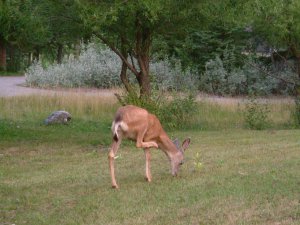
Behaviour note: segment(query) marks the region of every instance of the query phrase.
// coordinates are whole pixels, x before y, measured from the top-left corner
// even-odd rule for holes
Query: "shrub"
[[[181,95],[177,94],[173,94],[173,96],[171,100],[164,100],[164,104],[161,104],[157,114],[162,122],[163,123],[168,127],[171,128],[186,128],[190,127],[194,125],[195,117],[197,114],[198,110],[198,106],[196,100],[195,95],[191,93],[186,93],[188,94]]]
[[[150,63],[150,70],[152,77],[152,81],[153,87],[159,90],[185,91],[186,90],[196,90],[198,87],[198,74],[194,71],[188,68],[183,71],[180,61],[175,59],[164,58],[163,60],[155,60]]]
[[[101,49],[92,43],[87,46],[86,50],[83,51],[78,60],[70,59],[61,64],[53,64],[46,68],[43,68],[40,62],[35,62],[32,66],[28,68],[25,74],[26,82],[28,85],[44,87],[56,87],[60,86],[65,87],[83,87],[87,86],[107,88],[118,85],[120,85],[119,72],[121,65],[120,59],[108,49]]]
[[[48,87],[86,87],[109,88],[120,85],[121,83],[119,76],[121,68],[121,62],[119,58],[115,53],[108,49],[93,43],[89,43],[83,50],[78,60],[72,59],[65,60],[62,64],[56,64],[50,65],[45,69],[40,62],[36,62],[28,68],[25,74],[27,84],[31,86]],[[197,75],[189,70],[183,71],[182,70],[180,61],[171,60],[166,58],[163,60],[155,60],[150,63],[150,71],[153,87],[160,90],[172,90],[181,91],[185,89],[197,89]],[[137,81],[131,78],[135,76],[130,76],[133,83]]]
[[[216,57],[215,60],[209,60],[205,65],[205,71],[203,75],[201,76],[200,83],[201,88],[206,92],[215,94],[222,95],[226,93],[226,82],[227,72],[220,57]]]
[[[150,112],[156,115],[160,120],[163,125],[168,128],[186,128],[190,127],[194,125],[195,117],[198,111],[198,106],[196,100],[196,96],[190,93],[186,94],[179,94],[175,92],[170,96],[165,93],[167,92],[161,92],[155,91],[151,98],[146,100],[140,97],[134,92],[125,93],[117,97],[119,101],[122,105],[126,105],[130,104],[145,108]]]
[[[251,97],[246,104],[244,115],[246,126],[251,129],[260,130],[267,128],[269,124],[268,115],[270,112],[269,108],[267,104],[259,103],[257,99],[255,97]]]
[[[290,94],[294,88],[293,82],[296,84],[297,76],[292,66],[287,65],[279,70],[279,69],[274,66],[266,66],[259,62],[254,60],[250,57],[244,61],[244,65],[240,68],[223,64],[227,64],[226,59],[222,60],[218,55],[214,60],[209,60],[205,66],[205,71],[200,78],[200,89],[209,93],[221,95],[238,95],[243,94],[247,95],[252,94],[260,95],[281,94]]]

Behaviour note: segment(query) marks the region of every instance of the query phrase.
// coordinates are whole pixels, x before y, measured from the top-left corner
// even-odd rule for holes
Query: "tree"
[[[16,1],[13,0],[9,1],[4,1],[0,2],[0,28],[1,26],[0,35],[0,41],[1,63],[2,67],[5,67],[4,64],[6,61],[6,49],[9,47],[12,53],[15,48],[21,49],[24,51],[29,51],[33,47],[46,44],[48,39],[48,35],[47,30],[43,23],[41,17],[38,16],[34,1],[35,0],[21,1]]]
[[[295,58],[296,64],[296,69],[299,79],[299,80],[295,87],[295,95],[300,95],[300,0],[264,0],[262,1],[255,1],[253,2],[249,1],[249,7],[246,7],[251,10],[249,14],[251,19],[251,23],[255,32],[262,37],[271,45],[276,49],[287,49],[290,55]]]
[[[55,55],[57,63],[61,63],[63,59],[64,52],[64,48],[78,42],[82,38],[86,36],[86,33],[83,26],[83,22],[79,16],[79,11],[78,4],[73,0],[63,0],[65,1],[57,0],[48,1],[50,0],[45,0],[43,1],[38,1],[37,4],[39,8],[39,12],[40,16],[44,19],[44,23],[47,28],[50,35],[48,42],[50,49],[55,49]]]
[[[9,33],[11,29],[11,25],[12,23],[10,17],[11,12],[12,10],[6,2],[7,1],[0,1],[0,28],[1,26],[0,33],[0,70],[6,70],[6,55],[7,41]]]
[[[23,20],[26,28],[19,34],[19,43],[22,44],[22,48],[34,52],[35,58],[38,59],[40,53],[44,53],[52,55],[52,58],[56,59],[57,63],[61,63],[64,55],[64,49],[68,46],[72,46],[72,44],[78,42],[86,33],[83,26],[83,22],[78,15],[79,13],[78,4],[73,0],[66,0],[62,1],[58,0],[26,0],[19,12],[24,16]]]
[[[166,0],[167,1],[155,0],[142,0],[136,1],[132,0],[100,1],[94,1],[82,0],[83,16],[86,26],[90,27],[95,35],[99,38],[115,52],[119,56],[122,61],[122,67],[120,76],[123,83],[128,91],[133,91],[128,79],[127,70],[129,69],[135,76],[140,88],[140,98],[149,98],[151,94],[149,67],[149,63],[151,58],[153,40],[159,36],[168,35],[185,35],[187,27],[197,23],[198,18],[196,9],[198,4],[194,1]]]
[[[78,43],[81,38],[85,37],[86,33],[83,26],[83,22],[79,16],[79,10],[78,5],[75,0],[30,0],[22,1],[14,0],[6,1],[2,0],[0,4],[0,67],[5,69],[6,55],[6,49],[9,47],[13,52],[15,48],[20,50],[24,53],[29,53],[29,60],[30,62],[32,53],[35,60],[39,60],[40,53],[53,54],[59,64],[61,62],[64,54],[63,49],[68,46],[72,47],[73,43]]]

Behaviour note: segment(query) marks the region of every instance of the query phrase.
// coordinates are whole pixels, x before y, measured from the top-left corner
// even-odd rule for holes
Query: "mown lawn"
[[[16,101],[20,111],[9,115],[8,109],[0,108],[1,115],[0,122],[0,224],[149,224],[300,224],[300,130],[276,130],[254,131],[238,128],[239,129],[169,131],[170,137],[177,137],[181,140],[188,136],[192,138],[192,144],[186,152],[186,159],[178,177],[171,177],[169,161],[161,151],[152,150],[152,167],[153,183],[147,183],[144,179],[144,168],[145,164],[143,151],[135,148],[131,142],[123,143],[116,159],[116,173],[120,189],[115,191],[111,186],[107,156],[111,137],[110,132],[110,115],[116,106],[104,107],[107,113],[89,118],[83,118],[78,111],[69,126],[44,126],[41,121],[46,111],[36,109],[38,104],[27,104]],[[1,106],[17,107],[2,98]],[[49,111],[57,102],[57,98],[54,104],[48,104]],[[32,107],[36,114],[25,108]],[[202,163],[202,167],[197,167],[198,163]]]

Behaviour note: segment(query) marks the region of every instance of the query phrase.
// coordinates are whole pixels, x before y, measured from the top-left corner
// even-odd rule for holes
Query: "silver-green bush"
[[[187,69],[183,71],[180,61],[173,59],[166,58],[163,60],[155,60],[150,63],[150,70],[152,77],[152,82],[155,87],[160,90],[169,90],[180,91],[189,90],[189,91],[197,89],[199,84],[198,79],[198,74],[194,71]]]
[[[205,92],[221,95],[235,95],[246,94],[244,95],[253,94],[259,95],[282,94],[290,94],[294,88],[293,82],[296,85],[297,75],[291,66],[287,66],[284,68],[279,70],[271,66],[266,66],[255,61],[250,58],[246,60],[241,68],[226,68],[223,61],[218,56],[213,60],[209,60],[205,66],[205,71],[200,78],[200,89]]]
[[[72,59],[67,59],[61,64],[54,64],[44,68],[40,62],[36,62],[28,68],[25,74],[27,84],[31,86],[48,87],[91,87],[108,88],[121,85],[119,76],[121,68],[121,61],[115,53],[106,48],[100,47],[93,43],[89,43],[83,50],[78,60]],[[176,60],[173,64],[167,57],[163,60],[153,60],[150,64],[150,70],[153,86],[157,88],[157,89],[178,90],[197,88],[197,76],[189,70],[182,71],[180,62]],[[135,83],[135,78],[130,80]],[[130,78],[134,77],[131,73]]]
[[[54,64],[44,69],[40,62],[36,62],[28,68],[25,74],[27,84],[32,86],[47,87],[56,87],[60,86],[65,87],[80,87],[89,86],[106,88],[118,85],[120,84],[119,75],[119,70],[121,66],[120,59],[108,49],[101,49],[96,47],[95,44],[89,44],[85,50],[83,50],[78,60],[70,59],[61,64]]]

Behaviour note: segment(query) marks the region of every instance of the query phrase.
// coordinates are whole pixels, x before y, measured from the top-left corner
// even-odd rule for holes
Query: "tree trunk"
[[[126,91],[129,92],[132,90],[131,86],[128,79],[127,72],[127,67],[126,63],[122,62],[122,66],[120,76],[120,78],[125,87]]]
[[[130,84],[128,77],[127,72],[128,67],[125,61],[122,60],[122,65],[121,69],[120,78],[122,82],[125,87],[126,91],[129,92],[133,91],[133,89]],[[128,52],[126,46],[126,42],[124,36],[121,36],[121,53],[126,60],[128,59]]]
[[[35,61],[39,61],[40,57],[40,51],[39,47],[36,47],[34,52],[33,53],[33,60]]]
[[[139,18],[139,14],[137,14],[136,20],[136,24],[135,48],[133,52],[134,57],[137,59],[139,67],[139,72],[135,67],[134,62],[130,63],[128,60],[128,55],[127,51],[123,53],[123,49],[121,47],[121,51],[114,46],[111,42],[102,35],[98,33],[96,34],[105,44],[109,46],[111,50],[115,52],[122,60],[122,70],[120,76],[123,83],[126,86],[128,79],[126,79],[127,75],[125,74],[128,68],[135,75],[137,80],[140,87],[140,98],[144,98],[145,100],[150,99],[151,95],[151,89],[149,67],[150,59],[151,35],[151,31],[148,27],[143,26]],[[121,41],[122,43],[122,36]]]
[[[295,113],[297,126],[300,127],[300,54],[298,55],[296,55],[296,64],[298,76],[298,82],[296,83],[295,90]]]
[[[8,70],[16,72],[18,70],[17,66],[16,57],[15,47],[12,45],[10,45],[9,48],[9,59],[11,60],[9,60],[7,68]]]
[[[146,55],[142,53],[138,57],[138,61],[140,69],[140,72],[137,78],[140,88],[140,97],[143,98],[147,98],[151,96],[151,87],[150,83],[149,64],[149,57]]]
[[[6,69],[6,47],[3,39],[0,36],[0,71],[3,70],[5,71]]]
[[[28,56],[27,61],[27,66],[29,67],[32,63],[32,54],[33,53],[29,52],[27,58]]]
[[[78,60],[80,55],[81,49],[81,44],[80,40],[77,40],[75,43],[74,49],[75,48],[74,54],[74,58]]]
[[[298,76],[298,80],[297,84],[295,88],[296,89],[295,92],[297,93],[295,93],[298,98],[300,97],[300,54],[296,56],[296,67]]]
[[[135,51],[137,56],[138,63],[140,68],[140,72],[138,73],[136,77],[138,81],[140,88],[140,97],[148,99],[151,95],[151,90],[150,77],[149,70],[150,56],[151,38],[151,34],[150,29],[142,25],[142,23],[139,18],[139,16],[137,13],[136,28],[137,29],[136,36],[136,47]]]
[[[62,63],[63,57],[63,45],[62,44],[58,44],[57,55],[57,63],[60,64]]]

